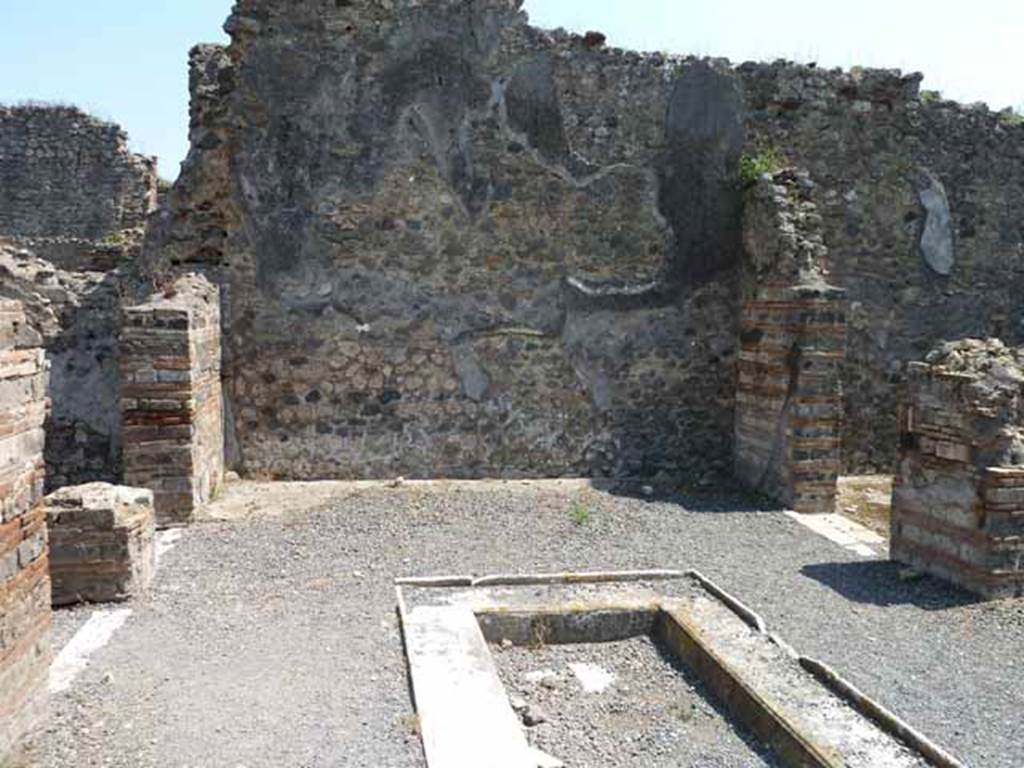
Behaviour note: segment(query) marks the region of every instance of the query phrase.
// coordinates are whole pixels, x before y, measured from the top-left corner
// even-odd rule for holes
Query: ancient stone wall
[[[736,69],[743,81],[749,113],[748,154],[777,153],[785,163],[808,169],[815,182],[810,195],[817,206],[829,252],[830,282],[846,290],[850,302],[848,354],[843,367],[843,461],[846,472],[890,471],[895,464],[898,441],[898,405],[908,363],[919,360],[943,340],[967,337],[999,337],[1014,344],[1024,339],[1024,127],[1007,123],[1004,115],[940,100],[919,94],[920,75],[902,75],[897,71],[859,70],[843,72],[781,62],[772,65],[744,64]]]
[[[123,130],[71,108],[57,107],[0,108],[0,296],[22,301],[31,324],[40,332],[52,366],[50,398],[53,406],[46,428],[47,488],[98,481],[117,482],[120,478],[120,417],[115,334],[119,318],[119,296],[140,252],[146,218],[156,204],[157,180],[155,160],[131,154]]]
[[[193,53],[193,151],[151,242],[147,260],[153,271],[200,266],[225,287],[228,390],[240,467],[251,475],[294,478],[391,476],[632,475],[728,470],[737,331],[738,191],[727,179],[735,174],[742,142],[741,100],[734,79],[705,66],[676,79],[677,61],[590,49],[581,38],[541,33],[525,25],[513,2],[399,4],[392,11],[371,3],[285,7],[266,3],[240,3],[229,25],[235,41],[229,51],[205,47]],[[700,152],[714,158],[713,165],[689,162]],[[701,103],[716,105],[710,116],[694,108]]]
[[[101,121],[72,107],[26,106],[0,109],[0,235],[18,235],[30,237],[76,237],[99,240],[120,231],[144,225],[146,216],[155,208],[157,191],[156,159],[132,154],[128,148],[126,135],[118,126]]]
[[[232,45],[197,47],[192,56],[192,153],[148,242],[144,268],[155,275],[198,267],[224,288],[230,453],[235,464],[252,475],[293,478],[383,476],[706,473],[729,468],[736,396],[741,204],[737,182],[739,152],[810,169],[833,284],[850,297],[848,357],[843,366],[843,466],[848,472],[892,468],[897,446],[897,395],[906,366],[940,340],[969,333],[1013,338],[1020,334],[1024,249],[1019,212],[1024,206],[1024,130],[980,110],[920,98],[917,77],[886,71],[837,72],[784,63],[732,65],[607,48],[598,39],[532,29],[514,1],[282,4],[247,0],[238,3],[228,24]]]
[[[224,471],[223,411],[221,389],[220,303],[217,289],[203,278],[191,275],[181,278],[143,304],[125,308],[120,338],[123,426],[124,472],[126,484],[153,490],[157,523],[163,526],[188,523],[197,509],[209,501],[222,480]]]
[[[808,175],[789,170],[757,178],[747,194],[744,235],[746,253],[735,430],[736,475],[748,485],[803,513],[834,512],[840,466],[841,390],[840,369],[846,346],[846,301],[842,291],[828,284],[825,265],[828,252],[821,233],[821,219],[809,194],[814,185]]]
[[[44,707],[50,654],[50,624],[51,616],[45,517],[40,503],[43,491],[43,426],[46,409],[46,364],[38,335],[29,327],[20,303],[0,299],[0,764],[5,764],[25,735],[39,724]]]
[[[46,426],[47,489],[96,481],[116,482],[121,478],[120,403],[116,334],[119,321],[122,272],[64,268],[0,238],[0,297],[21,300],[31,326],[39,333],[51,364],[49,394],[52,405]]]
[[[947,343],[928,356],[928,362],[910,365],[907,398],[903,411],[900,462],[893,493],[891,557],[952,581],[987,597],[1024,596],[1024,349],[1007,348],[1001,341],[967,341]]]

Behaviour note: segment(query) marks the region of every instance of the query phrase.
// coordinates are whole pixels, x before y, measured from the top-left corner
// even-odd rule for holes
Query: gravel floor
[[[706,699],[703,689],[647,637],[640,637],[620,643],[551,646],[535,649],[494,649],[494,657],[503,681],[528,726],[526,730],[530,744],[565,761],[572,768],[758,768],[776,765],[762,747],[752,740],[750,745]],[[586,689],[571,665],[592,665],[614,677],[605,690]]]
[[[975,767],[1020,768],[1024,760],[1024,600],[984,605],[931,579],[902,583],[895,565],[859,559],[778,513],[752,511],[737,499],[670,497],[651,500],[591,490],[578,483],[437,484],[389,488],[378,485],[234,485],[211,511],[216,519],[192,527],[167,556],[150,594],[130,605],[135,613],[67,693],[54,697],[52,721],[30,752],[30,765],[48,768],[96,766],[182,768],[263,768],[287,766],[422,767],[422,756],[411,713],[391,581],[395,575],[559,569],[697,567],[748,602],[797,648],[830,664]],[[56,633],[68,638],[89,611],[59,612]]]

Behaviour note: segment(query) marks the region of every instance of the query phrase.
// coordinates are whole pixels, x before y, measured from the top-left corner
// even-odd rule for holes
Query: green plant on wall
[[[762,147],[752,154],[744,154],[740,161],[740,179],[746,185],[751,185],[764,175],[776,173],[785,166],[785,162],[780,152],[775,147]]]
[[[1005,125],[1024,125],[1024,106],[1015,108],[1013,107],[1008,107],[999,113],[1000,122]]]

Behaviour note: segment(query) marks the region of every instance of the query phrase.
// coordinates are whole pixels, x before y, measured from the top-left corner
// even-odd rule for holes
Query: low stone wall
[[[23,737],[40,722],[45,704],[46,679],[50,655],[50,624],[51,618],[45,516],[39,503],[43,489],[43,426],[46,413],[46,363],[37,335],[30,330],[20,303],[0,299],[0,765],[4,765]]]
[[[765,493],[799,512],[818,513],[834,511],[840,465],[840,439],[841,405],[840,366],[844,357],[846,308],[844,292],[826,284],[822,263],[826,252],[815,207],[806,193],[811,185],[807,177],[788,171],[759,179],[750,190],[744,232],[747,257],[741,333],[735,431],[735,467],[738,478],[752,488]]]
[[[910,365],[907,397],[902,416],[901,458],[893,494],[891,557],[958,584],[987,598],[1024,595],[1024,350],[1011,350],[998,341],[964,341],[947,344],[929,356],[928,362]]]
[[[52,584],[52,605],[59,606],[82,602],[114,602],[128,599],[148,586],[155,571],[155,521],[152,492],[147,489],[130,488],[101,483],[68,487],[46,497],[45,504],[50,541],[50,572]]]
[[[125,482],[134,486],[153,489],[158,525],[187,524],[198,507],[208,502],[222,480],[224,469],[223,405],[221,390],[220,310],[218,289],[203,278],[189,274],[145,303],[124,310],[120,341]]]

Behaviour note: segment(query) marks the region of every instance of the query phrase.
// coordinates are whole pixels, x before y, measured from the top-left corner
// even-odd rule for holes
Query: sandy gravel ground
[[[636,496],[593,489],[581,482],[487,483],[234,485],[167,555],[151,592],[129,605],[134,614],[66,693],[53,697],[53,718],[29,751],[29,764],[41,768],[125,767],[138,768],[262,768],[348,766],[364,768],[422,768],[422,757],[410,706],[391,583],[395,575],[564,569],[697,567],[743,598],[800,651],[823,659],[975,767],[1018,768],[1024,763],[1024,601],[984,605],[931,579],[901,582],[897,565],[858,558],[774,511],[753,510],[739,497]],[[55,636],[64,643],[91,614],[89,608],[57,613]]]

